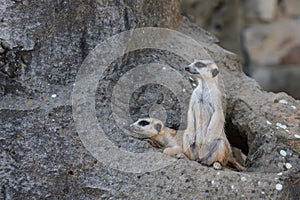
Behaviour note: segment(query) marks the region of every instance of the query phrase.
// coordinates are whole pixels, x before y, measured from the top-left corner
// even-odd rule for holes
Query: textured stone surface
[[[274,20],[278,6],[278,2],[275,0],[267,0],[263,1],[259,0],[246,0],[245,3],[245,15],[247,18],[247,20],[254,21],[258,19],[265,22],[269,22],[273,20]]]
[[[180,24],[177,1],[163,3],[159,0],[148,3],[139,0],[131,1],[13,1],[5,0],[0,6],[1,45],[4,51],[0,56],[0,90],[1,94],[0,107],[0,199],[170,199],[228,198],[249,199],[296,199],[299,195],[299,160],[300,146],[295,134],[299,134],[299,114],[300,102],[282,93],[276,94],[263,91],[256,82],[243,74],[238,57],[215,44],[217,39],[202,29],[192,24],[186,19]],[[247,172],[236,172],[229,169],[218,171],[185,159],[176,160],[169,166],[155,171],[142,173],[128,173],[116,170],[95,159],[87,149],[78,134],[73,116],[71,96],[77,71],[86,55],[101,41],[119,32],[144,25],[176,28],[200,42],[220,67],[226,101],[226,115],[229,140],[234,140],[236,146],[248,153]],[[143,50],[125,56],[116,60],[105,73],[105,78],[99,80],[95,101],[97,117],[107,136],[117,147],[133,152],[161,151],[151,147],[145,142],[128,136],[116,125],[111,113],[111,99],[113,88],[122,75],[140,63],[159,62],[169,65],[182,75],[186,61],[171,53],[162,51]],[[178,107],[176,100],[181,94],[175,98],[171,91],[164,89],[165,101],[161,101],[161,91],[154,86],[139,89],[132,99],[132,119],[144,115],[153,104],[163,105],[169,114],[167,120],[169,126],[178,127],[179,121],[176,114]],[[280,154],[281,149],[287,152],[286,157]],[[138,107],[142,101],[144,107]]]
[[[287,15],[289,15],[295,17],[300,16],[300,2],[296,0],[284,0],[283,2],[285,11]]]
[[[187,13],[192,16],[193,16],[194,22],[203,27],[218,37],[222,46],[240,55],[242,55],[240,32],[242,31],[243,13],[243,7],[241,2],[237,0],[215,0],[211,1],[201,0],[189,0],[185,1],[182,1],[182,8],[183,12]]]
[[[268,25],[257,25],[250,28],[246,29],[244,33],[245,43],[245,47],[249,55],[250,63],[254,65],[277,65],[281,63],[284,56],[291,50],[296,47],[300,45],[300,24],[299,20],[289,21],[291,20],[284,20],[279,22]]]
[[[264,89],[272,91],[277,91],[277,92],[281,91],[285,89],[288,94],[293,94],[295,97],[300,98],[299,82],[300,72],[299,68],[300,67],[291,65],[292,66],[285,66],[284,68],[276,67],[270,67],[268,68],[264,67],[260,67],[253,69],[252,76],[257,80],[260,85],[263,85]]]
[[[188,0],[182,2],[182,8],[184,12],[192,16],[191,18],[198,24],[214,34],[219,38],[221,46],[229,50],[234,52],[240,56],[244,65],[243,67],[245,72],[252,77],[256,78],[259,72],[264,72],[265,80],[257,79],[263,88],[275,92],[283,90],[287,92],[299,100],[299,86],[294,88],[295,83],[291,83],[287,75],[296,72],[295,75],[299,74],[299,45],[300,41],[299,37],[299,1],[295,0],[248,0],[240,1],[236,0],[232,1],[224,0],[209,1],[201,0]],[[284,73],[276,79],[269,79],[266,77],[272,77],[276,74],[280,74],[283,70]],[[283,84],[277,84],[278,79]],[[291,64],[294,68],[289,71]],[[278,65],[275,69],[273,65]],[[264,69],[259,69],[264,66]]]

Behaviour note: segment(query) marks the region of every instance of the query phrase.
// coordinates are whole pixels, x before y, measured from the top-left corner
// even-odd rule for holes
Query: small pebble
[[[281,191],[283,188],[282,184],[278,184],[280,183],[276,184],[276,190]]]
[[[241,177],[241,181],[246,181],[247,179],[245,177]]]
[[[284,157],[287,155],[286,151],[282,150],[280,150],[280,154]]]
[[[300,135],[296,134],[294,134],[294,137],[298,139],[300,139]]]
[[[266,122],[268,125],[272,125],[272,123],[271,122],[267,120]]]
[[[51,96],[52,98],[56,98],[58,96],[56,94],[52,94]]]
[[[292,168],[292,165],[289,163],[285,163],[285,167],[288,169]]]
[[[164,70],[167,68],[165,67],[161,68]]]
[[[212,180],[211,183],[214,184],[214,180]]]
[[[282,174],[282,172],[276,174],[279,176],[283,175]]]
[[[195,87],[198,86],[194,83],[192,84],[194,88]]]
[[[231,185],[231,189],[234,189],[234,185]]]
[[[295,110],[298,109],[296,107],[292,105],[291,108]]]
[[[278,123],[276,123],[276,126],[281,127],[279,128],[286,129],[287,127],[288,126]]]
[[[217,172],[217,175],[220,175],[220,172]]]
[[[262,190],[261,194],[265,194],[264,190],[263,192]]]
[[[186,89],[181,90],[184,92],[186,92]]]
[[[279,101],[279,103],[283,104],[287,104],[289,103],[285,100],[283,99]]]
[[[0,54],[3,54],[5,51],[5,49],[0,46]]]

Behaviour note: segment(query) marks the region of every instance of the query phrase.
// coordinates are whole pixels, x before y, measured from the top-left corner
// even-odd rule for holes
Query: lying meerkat
[[[171,129],[165,126],[162,121],[159,120],[154,118],[141,118],[143,119],[138,119],[137,121],[130,125],[130,129],[134,132],[138,134],[148,141],[151,145],[156,147],[165,148],[163,151],[164,154],[169,155],[179,154],[182,153],[182,141],[183,131],[177,131],[173,129]]]
[[[198,85],[193,92],[191,97],[189,106],[187,128],[184,133],[183,140],[183,147],[184,153],[190,155],[191,159],[199,161],[201,164],[212,165],[216,169],[220,169],[229,163],[239,170],[244,170],[245,168],[238,163],[233,157],[231,148],[224,131],[225,118],[223,113],[222,104],[221,93],[218,87],[218,76],[219,71],[217,66],[213,61],[207,60],[196,60],[184,69],[197,79]]]

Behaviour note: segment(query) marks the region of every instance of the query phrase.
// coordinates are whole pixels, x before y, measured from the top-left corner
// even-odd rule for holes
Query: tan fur
[[[244,170],[245,168],[236,162],[232,155],[231,148],[224,131],[225,118],[223,113],[222,104],[221,93],[218,87],[218,68],[216,64],[209,60],[196,60],[185,69],[196,78],[198,82],[198,85],[193,92],[191,97],[189,106],[187,127],[183,137],[183,149],[184,153],[190,155],[191,160],[197,160],[201,163],[207,165],[212,165],[217,169],[221,168],[216,166],[226,166],[228,163],[231,164],[239,170]]]
[[[130,125],[131,130],[138,134],[151,144],[152,146],[157,147],[164,148],[164,149],[163,153],[167,155],[172,155],[182,153],[182,141],[183,131],[177,131],[164,126],[164,125],[160,120],[153,118],[144,118],[138,120],[134,123]],[[144,126],[139,125],[140,121],[145,121],[149,122],[149,124]],[[154,126],[158,124],[160,124],[161,128],[162,129],[158,130]]]
[[[153,118],[144,118],[138,120],[132,124],[130,125],[130,129],[144,139],[149,142],[152,146],[164,149],[163,153],[167,155],[173,155],[182,153],[188,158],[192,160],[190,155],[186,152],[183,152],[183,147],[182,149],[183,141],[183,135],[184,131],[179,130],[179,131],[174,130],[164,126],[164,125],[160,120]],[[233,158],[232,162],[233,167],[235,167],[240,170],[244,169],[243,168],[238,162],[237,164]],[[137,124],[140,123],[138,122],[145,120],[149,122],[149,125],[147,125],[143,127]],[[159,133],[155,128],[153,128],[157,123],[163,125]],[[225,155],[221,155],[222,159]]]

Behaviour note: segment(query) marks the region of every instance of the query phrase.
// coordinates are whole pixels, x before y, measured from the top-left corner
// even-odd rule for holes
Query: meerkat
[[[153,118],[144,118],[142,119],[138,119],[137,121],[130,125],[130,130],[138,134],[140,138],[144,139],[152,145],[152,146],[160,148],[165,148],[163,153],[167,155],[183,154],[185,158],[192,160],[188,152],[183,152],[183,147],[182,149],[183,141],[183,136],[184,130],[177,130],[171,129],[165,126],[161,120]]]
[[[192,160],[196,160],[205,165],[213,165],[213,168],[218,170],[229,163],[239,170],[244,170],[245,168],[238,163],[233,157],[231,148],[224,131],[225,118],[223,113],[222,104],[221,93],[218,86],[218,78],[219,70],[217,66],[213,61],[207,60],[196,60],[184,69],[196,79],[197,79],[198,83],[192,94],[190,101],[188,113],[187,129],[185,131],[183,137],[183,149],[184,153],[188,154]]]
[[[137,121],[130,125],[130,130],[131,130],[136,133],[144,139],[145,139],[153,146],[157,147],[164,148],[163,153],[167,155],[173,155],[182,153],[182,143],[183,131],[177,131],[173,129],[171,129],[165,126],[163,122],[158,119],[152,118],[141,118],[143,119],[138,119]]]

